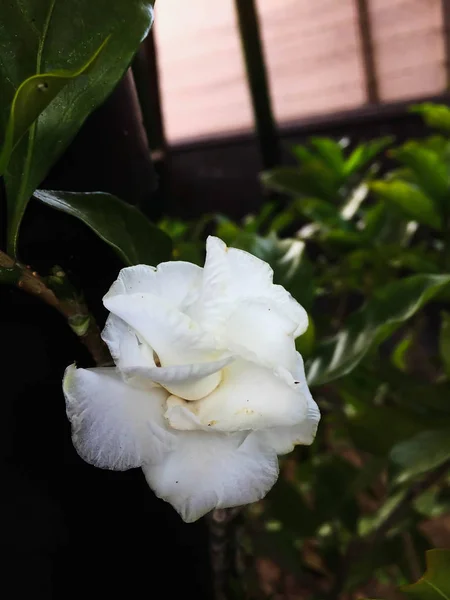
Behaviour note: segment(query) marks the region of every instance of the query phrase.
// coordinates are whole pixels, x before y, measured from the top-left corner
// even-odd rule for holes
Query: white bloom
[[[282,286],[272,284],[273,273],[268,264],[243,251],[229,248],[218,238],[210,237],[207,243],[207,255],[204,269],[185,262],[166,262],[155,268],[142,265],[123,269],[103,300],[110,313],[103,334],[117,368],[77,369],[71,365],[64,376],[64,391],[76,449],[86,461],[99,467],[120,470],[141,466],[149,484],[158,496],[171,503],[186,521],[194,521],[212,509],[241,505],[261,499],[276,481],[278,474],[278,454],[290,452],[296,444],[311,444],[321,415],[307,387],[302,358],[296,351],[294,340],[307,329],[307,314]]]

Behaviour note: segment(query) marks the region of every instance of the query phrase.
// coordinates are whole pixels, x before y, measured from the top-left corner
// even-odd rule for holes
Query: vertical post
[[[447,90],[450,86],[450,0],[442,0],[442,9],[443,31],[445,54],[446,83]]]
[[[157,64],[156,47],[152,28],[148,36],[139,49],[134,59],[132,66],[132,70],[138,97],[142,112],[143,122],[147,136],[150,150],[152,154],[152,158],[158,160],[165,152],[166,146],[161,102]]]
[[[139,207],[149,216],[154,212],[154,207],[158,205],[160,213],[164,212],[169,197],[168,188],[169,183],[168,170],[168,159],[160,92],[157,62],[157,50],[152,29],[140,48],[134,59],[132,66],[133,77],[141,110],[143,124],[146,134],[151,157],[157,176],[157,186],[152,197],[152,202],[143,204]]]
[[[264,169],[269,169],[279,164],[281,155],[278,135],[272,109],[266,69],[260,34],[259,20],[254,0],[235,0],[235,4],[237,13],[240,35],[250,90],[258,140]]]
[[[380,102],[378,83],[374,52],[374,45],[368,5],[368,0],[356,0],[356,4],[358,19],[358,24],[360,37],[364,70],[365,74],[367,103],[376,104]]]

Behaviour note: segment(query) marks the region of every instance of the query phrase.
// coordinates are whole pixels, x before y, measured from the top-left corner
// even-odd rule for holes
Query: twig
[[[86,347],[90,353],[97,366],[109,366],[114,364],[108,349],[106,345],[101,338],[99,328],[82,299],[74,297],[59,298],[36,271],[32,271],[27,267],[16,261],[0,250],[0,267],[9,271],[9,281],[13,282],[18,288],[29,294],[37,297],[63,315],[71,328]],[[62,271],[60,275],[65,275]]]

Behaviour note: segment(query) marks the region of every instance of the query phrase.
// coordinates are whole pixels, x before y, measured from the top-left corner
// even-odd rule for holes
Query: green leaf
[[[68,83],[86,73],[92,68],[109,39],[108,37],[84,65],[75,71],[65,71],[51,72],[30,77],[20,85],[14,97],[7,126],[5,139],[0,157],[0,176],[4,174],[13,151],[20,140],[39,116],[58,94]]]
[[[441,316],[441,327],[439,339],[439,345],[440,355],[446,373],[449,378],[450,376],[450,314],[442,311]]]
[[[416,186],[408,182],[396,180],[390,181],[377,181],[370,184],[370,188],[379,199],[386,201],[397,206],[409,217],[421,223],[434,228],[438,230],[442,230],[442,221],[433,201]]]
[[[425,147],[419,142],[413,141],[409,141],[399,148],[391,151],[391,154],[409,169],[413,175],[417,184],[425,194],[435,201],[436,205],[436,209],[443,206],[448,202],[450,190],[449,187],[449,176],[447,164],[438,153]]]
[[[409,332],[396,345],[391,355],[391,360],[394,366],[401,371],[406,372],[408,367],[408,353],[414,341],[413,333]]]
[[[109,95],[128,67],[141,41],[149,31],[153,18],[152,0],[66,0],[60,3],[55,0],[22,0],[2,3],[0,29],[0,138],[5,141],[11,106],[17,91],[22,83],[34,75],[78,70],[88,63],[103,42],[110,36],[109,41],[87,73],[68,82],[32,125],[12,153],[5,179],[8,207],[8,253],[16,256],[18,231],[28,200],[78,131],[85,120]]]
[[[308,196],[315,197],[332,202],[338,200],[338,189],[339,185],[333,172],[319,161],[315,160],[304,164],[297,168],[289,167],[281,167],[261,174],[261,181],[268,188],[295,197]]]
[[[147,264],[152,266],[171,258],[171,239],[147,219],[138,209],[111,195],[99,192],[93,193],[81,193],[58,191],[49,191],[37,190],[34,195],[37,199],[49,206],[78,218],[91,228],[97,235],[113,248],[126,265]]]
[[[402,586],[401,591],[409,597],[420,600],[450,600],[450,550],[440,549],[433,549],[426,552],[426,559],[427,569],[425,574],[414,584]]]
[[[450,282],[450,275],[415,275],[387,285],[375,291],[373,298],[368,301],[365,306],[350,317],[347,326],[330,339],[324,341],[318,346],[315,358],[308,362],[307,367],[309,385],[319,385],[343,376],[353,370],[372,347],[385,339],[393,330],[412,316],[427,302]]]
[[[392,143],[394,138],[390,136],[374,140],[361,144],[355,148],[345,163],[344,170],[344,175],[348,177],[367,166],[376,156]]]
[[[410,112],[416,113],[421,115],[428,126],[448,132],[450,132],[450,109],[447,105],[428,103],[423,103],[410,107]]]
[[[295,343],[296,349],[302,356],[305,359],[309,358],[313,353],[316,343],[316,335],[314,322],[311,316],[309,314],[309,320],[308,327],[305,333],[296,339]]]
[[[349,419],[347,427],[351,438],[358,449],[379,456],[387,456],[395,444],[402,440],[407,439],[421,431],[423,427],[423,422],[420,417],[397,407],[385,406],[376,406],[365,404],[359,408]],[[390,427],[385,427],[388,422]],[[379,435],[382,430],[383,434]]]
[[[413,437],[396,445],[392,450],[390,455],[393,462],[404,470],[396,480],[400,483],[427,472],[439,466],[450,459],[450,427],[446,428],[426,431],[422,431]]]
[[[309,141],[316,151],[316,152],[327,166],[333,170],[338,177],[342,177],[344,166],[344,158],[342,148],[339,143],[330,138],[320,137],[312,137]]]

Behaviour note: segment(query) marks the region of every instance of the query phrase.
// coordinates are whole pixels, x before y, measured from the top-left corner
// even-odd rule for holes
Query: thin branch
[[[8,280],[12,282],[20,289],[29,294],[37,297],[63,315],[71,328],[86,347],[90,353],[97,366],[109,366],[114,364],[108,349],[106,345],[101,338],[99,328],[83,300],[75,295],[68,297],[58,297],[55,293],[36,272],[16,261],[0,250],[0,267],[9,271],[10,275]],[[59,275],[60,279],[65,281],[65,274],[61,271],[55,275]]]
[[[239,574],[239,556],[237,536],[237,529],[238,517],[242,511],[242,507],[236,507],[225,509],[216,509],[212,511],[208,517],[209,524],[210,540],[211,564],[213,573],[214,595],[214,600],[228,600],[233,593],[233,584],[236,585]]]

